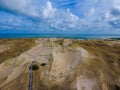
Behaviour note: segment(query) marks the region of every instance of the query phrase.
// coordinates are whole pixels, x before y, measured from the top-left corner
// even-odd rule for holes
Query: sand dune
[[[28,50],[15,57],[6,60],[0,64],[0,90],[13,90],[13,88],[16,88],[16,90],[28,90],[29,71],[29,67],[33,60],[34,62],[35,60],[35,65],[36,65],[40,68],[37,70],[33,71],[33,90],[119,90],[120,88],[120,65],[119,67],[120,59],[120,51],[119,43],[112,43],[112,41],[88,41],[61,39],[37,39],[35,45]]]

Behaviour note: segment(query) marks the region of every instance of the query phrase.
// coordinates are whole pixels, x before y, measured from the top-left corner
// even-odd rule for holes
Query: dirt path
[[[32,70],[33,64],[36,62],[32,61],[32,63],[29,68],[29,81],[28,90],[32,90],[33,78],[33,71]]]

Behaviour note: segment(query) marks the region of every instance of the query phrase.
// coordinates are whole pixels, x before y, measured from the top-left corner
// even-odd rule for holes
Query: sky
[[[54,34],[52,33],[72,34],[120,34],[120,0],[0,0],[0,34],[11,33],[34,33],[38,34],[43,33],[47,33]]]

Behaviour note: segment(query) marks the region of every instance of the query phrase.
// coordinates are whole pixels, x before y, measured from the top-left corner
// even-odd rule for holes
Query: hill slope
[[[98,40],[100,41],[94,40],[89,40],[85,41],[83,40],[61,39],[57,39],[53,38],[51,39],[34,39],[4,40],[0,40],[0,72],[0,90],[28,90],[29,78],[29,66],[31,65],[32,61],[35,61],[33,69],[33,90],[120,90],[120,41],[110,41]]]

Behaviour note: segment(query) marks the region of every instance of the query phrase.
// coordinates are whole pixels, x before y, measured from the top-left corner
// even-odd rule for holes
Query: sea
[[[61,38],[76,39],[81,39],[85,40],[92,39],[108,39],[115,38],[113,39],[117,38],[115,39],[120,39],[120,34],[0,34],[0,39],[7,39],[22,38]]]

